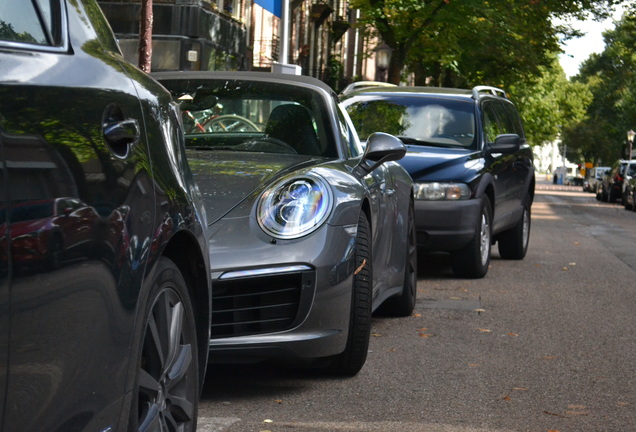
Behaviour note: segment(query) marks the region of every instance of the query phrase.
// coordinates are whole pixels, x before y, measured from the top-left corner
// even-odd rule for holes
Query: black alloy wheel
[[[492,238],[492,211],[490,201],[485,194],[481,199],[482,200],[481,209],[475,228],[475,234],[469,243],[461,249],[451,254],[451,265],[455,276],[465,278],[482,278],[487,274],[490,261]]]
[[[144,319],[143,344],[139,358],[133,398],[133,407],[131,411],[129,430],[138,431],[157,431],[184,432],[196,430],[199,391],[198,360],[194,314],[189,294],[184,280],[179,270],[173,262],[166,258],[161,258],[157,268],[155,280],[150,294]]]
[[[417,291],[417,242],[414,218],[414,206],[412,200],[409,206],[406,245],[406,252],[404,274],[404,283],[402,292],[399,296],[387,299],[382,308],[388,314],[402,317],[411,315],[415,307]]]

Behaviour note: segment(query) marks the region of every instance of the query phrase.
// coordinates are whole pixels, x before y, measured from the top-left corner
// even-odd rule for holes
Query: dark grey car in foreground
[[[211,263],[214,291],[210,361],[254,361],[274,358],[327,360],[334,373],[356,374],[366,359],[372,311],[384,304],[389,313],[408,316],[415,305],[416,251],[413,221],[412,181],[404,169],[393,161],[402,157],[406,149],[398,139],[386,134],[371,135],[364,153],[348,118],[331,89],[314,78],[264,73],[234,72],[155,73],[154,76],[180,101],[185,125],[187,154],[205,201],[209,222]]]
[[[198,397],[207,365],[211,297],[204,210],[185,157],[179,116],[168,92],[152,79],[124,61],[102,12],[93,0],[0,0],[0,431],[69,431],[196,430]]]
[[[418,246],[424,250],[450,252],[454,275],[476,278],[487,275],[490,260],[491,245],[498,242],[501,258],[522,259],[526,255],[530,231],[530,217],[535,185],[532,150],[526,142],[521,120],[514,106],[501,89],[481,86],[470,90],[424,87],[370,87],[342,96],[343,102],[362,138],[372,130],[387,132],[400,137],[407,147],[407,155],[399,161],[414,179],[415,212]]]

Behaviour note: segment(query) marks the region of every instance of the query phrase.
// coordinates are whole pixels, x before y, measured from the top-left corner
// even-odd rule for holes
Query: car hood
[[[213,224],[248,197],[263,190],[266,186],[282,175],[316,163],[316,159],[308,156],[225,151],[213,150],[194,150],[188,149],[186,152],[189,164],[204,201],[209,225]]]
[[[467,181],[471,174],[482,168],[484,164],[481,151],[451,148],[444,148],[416,145],[407,145],[407,153],[398,163],[403,166],[415,181]]]

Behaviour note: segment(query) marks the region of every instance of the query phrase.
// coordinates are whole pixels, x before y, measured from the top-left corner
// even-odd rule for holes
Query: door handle
[[[120,107],[115,104],[110,104],[105,110],[102,123],[102,130],[105,141],[113,154],[119,158],[123,158],[127,157],[132,146],[139,141],[141,135],[140,131],[139,122],[135,119],[125,118]]]

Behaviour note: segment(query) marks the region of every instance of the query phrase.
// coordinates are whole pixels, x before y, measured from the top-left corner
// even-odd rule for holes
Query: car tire
[[[527,201],[523,206],[523,212],[521,218],[514,227],[500,234],[498,238],[498,248],[501,259],[520,260],[524,258],[527,252],[529,240],[531,224],[531,210],[530,205]]]
[[[490,201],[488,197],[484,195],[482,199],[481,209],[479,213],[479,217],[475,225],[475,235],[468,244],[461,249],[451,254],[451,264],[454,275],[458,277],[467,278],[482,278],[487,274],[490,261],[490,257],[492,238],[492,211]]]
[[[625,189],[625,190],[622,195],[622,203],[626,211],[627,210],[631,210],[635,207],[633,202],[629,202],[632,197],[631,191],[629,189]]]
[[[406,246],[406,256],[404,270],[404,283],[401,295],[387,299],[382,308],[389,315],[402,317],[411,315],[414,309],[416,301],[417,285],[417,242],[414,218],[414,211],[413,202],[411,201],[409,207]]]
[[[365,214],[361,213],[359,217],[355,244],[354,261],[355,265],[354,269],[349,326],[346,347],[342,353],[331,358],[329,366],[329,372],[338,375],[353,376],[358,373],[366,361],[370,336],[372,317],[372,249],[370,225]]]
[[[162,257],[159,261],[144,313],[143,322],[142,344],[137,357],[132,407],[130,414],[129,430],[171,430],[196,431],[199,392],[199,371],[195,319],[191,298],[182,275],[177,267],[170,259]]]

